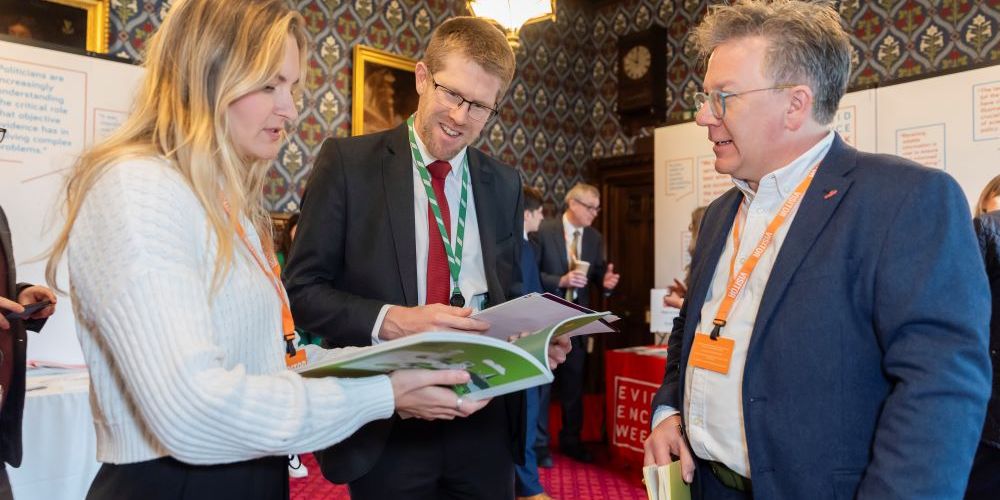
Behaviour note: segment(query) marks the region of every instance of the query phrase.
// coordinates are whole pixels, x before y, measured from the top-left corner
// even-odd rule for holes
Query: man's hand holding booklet
[[[528,295],[476,313],[474,317],[490,323],[491,328],[482,334],[455,332],[424,332],[368,347],[346,350],[310,352],[308,364],[296,370],[304,377],[359,377],[405,369],[464,369],[470,374],[470,382],[454,388],[464,398],[475,400],[501,395],[552,382],[554,376],[548,365],[548,353],[551,342],[557,337],[616,331],[610,324],[620,318],[606,312],[595,312],[546,293]],[[511,342],[506,339],[520,336]]]
[[[667,465],[651,465],[643,467],[643,479],[649,500],[691,500],[690,486],[682,480],[680,461],[675,461]]]

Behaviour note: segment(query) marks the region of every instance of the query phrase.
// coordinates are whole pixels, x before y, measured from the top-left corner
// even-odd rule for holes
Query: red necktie
[[[427,215],[428,219],[428,252],[426,286],[426,304],[449,304],[451,280],[447,256],[441,235],[431,207],[428,203]],[[427,166],[432,178],[431,182],[446,230],[450,236],[450,211],[444,188],[446,177],[452,168],[448,162],[437,160]]]

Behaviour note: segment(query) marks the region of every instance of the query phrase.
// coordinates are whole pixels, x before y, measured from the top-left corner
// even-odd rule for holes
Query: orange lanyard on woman
[[[734,264],[739,248],[739,228],[743,209],[742,202],[733,226],[733,234],[734,248],[730,268],[727,292],[720,304],[717,314],[713,321],[714,327],[710,335],[711,340],[717,340],[722,329],[726,324],[733,305],[745,286],[763,254],[773,241],[776,233],[785,222],[801,200],[812,181],[818,168],[818,163],[809,172],[806,177],[787,198],[779,211],[768,225],[757,245],[742,266],[737,274],[733,275]]]
[[[223,203],[225,210],[235,224],[236,231],[247,250],[257,264],[259,268],[270,281],[281,302],[281,310],[283,337],[286,348],[285,363],[290,368],[295,368],[307,362],[305,349],[296,349],[294,344],[295,332],[295,327],[289,303],[280,280],[280,266],[273,251],[265,251],[265,260],[261,258],[254,249],[246,234],[245,230],[232,214],[228,203],[224,198]]]

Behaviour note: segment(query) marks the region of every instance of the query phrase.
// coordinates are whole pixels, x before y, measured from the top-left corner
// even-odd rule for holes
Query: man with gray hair
[[[894,156],[862,153],[847,145],[829,126],[847,85],[851,50],[838,13],[827,3],[784,0],[745,0],[713,7],[693,35],[708,63],[703,92],[696,95],[697,120],[714,144],[716,171],[733,176],[735,187],[708,206],[692,265],[690,291],[670,336],[666,374],[653,402],[653,430],[645,444],[646,464],[665,464],[678,457],[694,498],[730,499],[757,498],[959,498],[963,494],[990,393],[990,361],[987,353],[989,293],[964,194],[950,175]]]
[[[600,210],[600,193],[595,186],[578,182],[565,194],[565,210],[562,217],[543,221],[537,233],[541,279],[544,290],[586,307],[590,307],[590,289],[595,286],[606,294],[617,286],[620,276],[615,272],[613,263],[605,263],[602,235],[592,225]],[[572,350],[567,357],[565,364],[555,371],[555,383],[562,405],[562,424],[559,441],[562,452],[578,461],[590,462],[593,458],[583,445],[581,438],[583,422],[583,391],[585,356],[585,339],[574,336]],[[541,394],[538,433],[535,443],[536,455],[541,465],[550,467],[548,421],[549,386],[543,386]]]

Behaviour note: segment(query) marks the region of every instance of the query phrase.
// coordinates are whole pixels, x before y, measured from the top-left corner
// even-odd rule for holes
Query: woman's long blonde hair
[[[302,16],[288,8],[285,0],[181,0],[174,3],[160,28],[149,40],[144,65],[146,72],[137,92],[130,117],[114,135],[83,154],[68,177],[66,185],[65,223],[48,255],[46,279],[57,290],[57,265],[66,252],[69,236],[88,192],[108,166],[128,158],[155,156],[165,158],[185,179],[205,210],[211,230],[219,244],[211,288],[216,289],[232,265],[237,219],[225,213],[219,194],[227,200],[234,214],[244,214],[252,221],[265,246],[269,247],[272,241],[270,219],[263,205],[263,183],[270,161],[240,157],[231,141],[227,111],[229,105],[239,97],[263,87],[278,74],[284,55],[287,36],[291,34],[297,42],[300,54],[300,67],[304,71],[308,43]]]

